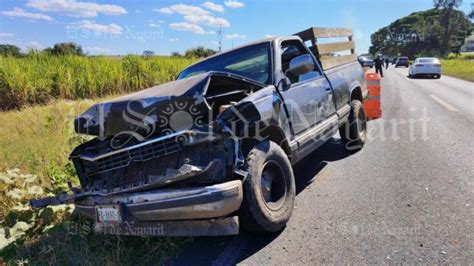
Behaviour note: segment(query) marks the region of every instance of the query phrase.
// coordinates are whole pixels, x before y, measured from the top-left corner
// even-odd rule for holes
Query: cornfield
[[[130,55],[123,58],[66,56],[52,56],[45,54],[31,54],[23,58],[5,57],[0,57],[0,110],[18,109],[25,106],[48,103],[51,99],[62,99],[73,100],[103,97],[108,95],[121,94],[139,90],[173,80],[181,70],[192,63],[196,59],[172,57],[156,57],[146,58]]]

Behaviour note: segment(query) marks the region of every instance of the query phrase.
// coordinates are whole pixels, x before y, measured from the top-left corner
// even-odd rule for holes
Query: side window
[[[290,62],[292,59],[304,54],[308,54],[308,52],[302,44],[299,41],[291,40],[282,42],[282,56],[281,60],[282,64],[282,69],[285,73],[288,70]],[[302,75],[296,76],[288,74],[288,78],[290,79],[291,83],[295,83],[300,82],[321,76],[321,72],[315,63],[315,69],[312,71]]]

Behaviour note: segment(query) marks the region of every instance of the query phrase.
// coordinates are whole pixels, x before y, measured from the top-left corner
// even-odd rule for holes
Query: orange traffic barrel
[[[376,119],[382,117],[381,100],[381,87],[380,76],[375,73],[366,73],[365,78],[367,82],[367,86],[368,88],[369,94],[368,98],[364,102],[364,107],[368,119]]]

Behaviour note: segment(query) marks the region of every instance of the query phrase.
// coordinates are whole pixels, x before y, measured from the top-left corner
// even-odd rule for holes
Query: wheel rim
[[[274,161],[267,161],[263,167],[261,179],[261,191],[265,204],[269,209],[276,210],[280,209],[284,202],[285,197],[287,192],[285,178],[282,170],[280,166]]]

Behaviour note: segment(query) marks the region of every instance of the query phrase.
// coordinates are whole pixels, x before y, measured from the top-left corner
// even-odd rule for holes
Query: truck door
[[[301,135],[308,131],[316,127],[321,128],[316,134],[310,134],[312,138],[321,134],[334,124],[322,127],[317,125],[324,123],[330,117],[335,114],[335,109],[333,101],[333,93],[330,85],[315,61],[315,69],[308,73],[298,76],[288,76],[291,82],[291,87],[282,92],[289,114],[292,124],[295,136]],[[288,40],[281,43],[281,55],[282,71],[285,73],[289,66],[291,60],[296,57],[301,55],[310,53],[304,45],[299,40]],[[333,131],[333,127],[329,130]]]

